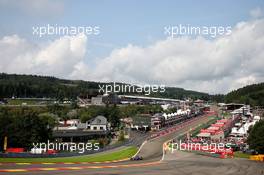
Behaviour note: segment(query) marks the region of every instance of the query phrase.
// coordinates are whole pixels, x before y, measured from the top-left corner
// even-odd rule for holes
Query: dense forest
[[[43,112],[41,108],[20,108],[18,109],[14,108],[10,109],[6,108],[0,108],[0,151],[3,150],[4,137],[6,136],[8,139],[8,147],[20,147],[28,149],[32,147],[32,143],[41,142],[46,142],[47,140],[52,138],[52,129],[55,125],[55,119],[49,115],[43,114],[38,113]]]
[[[225,96],[225,101],[228,102],[233,102],[249,104],[253,106],[264,106],[264,83],[258,83],[260,84],[255,84],[246,86],[242,88],[240,88],[229,93]]]
[[[66,98],[72,99],[76,98],[76,96],[84,94],[92,94],[98,91],[98,83],[94,82],[76,81],[67,80],[59,79],[54,77],[42,76],[30,75],[26,75],[6,74],[2,73],[0,76],[0,98],[20,97],[21,98],[25,97],[30,98],[30,97],[39,98],[44,98],[42,97],[59,99]]]
[[[99,85],[102,86],[110,83],[94,82],[90,81],[74,80],[68,80],[51,77],[47,76],[25,75],[10,74],[0,73],[0,98],[6,98],[17,97],[24,98],[22,97],[32,98],[30,97],[39,98],[53,98],[59,100],[66,99],[76,99],[77,96],[88,97],[95,96],[99,94]],[[233,102],[244,103],[249,104],[255,106],[257,105],[264,106],[264,83],[260,83],[247,86],[233,91],[225,95],[220,94],[216,95],[210,95],[206,93],[188,90],[182,88],[170,87],[165,87],[166,91],[162,93],[151,93],[150,96],[157,97],[180,99],[190,98],[194,99],[198,99],[209,100],[219,102]],[[140,93],[126,93],[129,95],[144,95],[144,92]]]
[[[44,76],[28,75],[24,75],[10,74],[0,73],[0,98],[8,98],[15,97],[22,98],[24,97],[28,98],[32,97],[37,98],[44,98],[42,97],[50,98],[54,98],[60,100],[65,98],[72,99],[76,99],[77,96],[82,96],[86,97],[93,96],[97,95],[99,90],[99,85],[105,85],[106,83],[95,82],[78,80],[68,80],[60,79],[53,77]],[[181,99],[187,98],[208,100],[212,97],[208,94],[194,91],[185,90],[181,88],[170,87],[166,87],[166,91],[163,93],[153,93],[149,96],[158,97]],[[144,95],[144,92],[135,94],[133,95]]]

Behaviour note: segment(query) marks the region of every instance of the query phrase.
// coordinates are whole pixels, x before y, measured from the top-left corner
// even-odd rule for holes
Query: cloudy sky
[[[183,2],[170,0],[156,2],[148,0],[142,1],[101,0],[93,1],[27,0],[16,1],[12,0],[0,0],[0,72],[26,74],[48,75],[70,79],[78,79],[98,81],[114,81],[141,84],[161,84],[212,93],[226,93],[234,89],[250,84],[264,81],[264,1],[259,0],[243,1],[216,1],[206,0],[201,2],[188,0]],[[194,26],[231,26],[232,34],[219,36],[214,38],[202,35],[197,36],[183,35],[171,38],[164,34],[164,26],[176,26],[180,24]],[[33,34],[32,27],[45,26],[49,24],[55,26],[98,26],[100,30],[100,35],[88,35],[80,34],[68,36],[64,35],[52,35],[40,37]]]

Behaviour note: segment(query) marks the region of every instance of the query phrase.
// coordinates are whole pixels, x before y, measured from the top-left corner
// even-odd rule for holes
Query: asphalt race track
[[[181,134],[198,125],[207,121],[209,117],[200,117],[172,133],[161,136],[152,140],[148,140],[142,147],[138,154],[145,159],[141,161],[128,161],[112,163],[90,163],[70,164],[71,163],[64,164],[29,164],[31,165],[23,164],[19,165],[13,164],[0,164],[0,174],[37,174],[35,175],[44,174],[61,174],[65,175],[80,174],[90,174],[94,175],[103,174],[109,174],[113,175],[118,174],[150,174],[148,175],[162,174],[166,175],[173,174],[177,174],[181,175],[188,174],[197,175],[208,174],[219,174],[223,175],[234,174],[243,174],[247,175],[264,174],[264,163],[256,162],[245,159],[221,159],[204,156],[178,151],[172,153],[167,151],[163,158],[163,152],[162,147],[164,142],[173,138],[180,134]],[[5,171],[9,169],[9,173]]]

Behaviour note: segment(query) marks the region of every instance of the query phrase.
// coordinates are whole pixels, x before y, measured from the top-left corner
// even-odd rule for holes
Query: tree
[[[46,114],[40,115],[34,110],[25,108],[24,110],[23,108],[18,110],[0,110],[0,134],[1,144],[4,137],[7,136],[8,138],[8,147],[20,147],[28,149],[32,147],[34,143],[46,142],[47,140],[52,138],[52,128],[54,127],[55,121],[53,117]]]
[[[70,117],[70,116],[67,115],[67,114],[69,111],[69,109],[63,106],[57,105],[59,104],[55,104],[53,105],[49,105],[48,107],[48,111],[58,116],[58,118],[63,120],[66,125],[66,121],[71,118]]]
[[[124,131],[122,130],[121,129],[118,139],[118,141],[124,141],[125,139],[124,135]]]
[[[110,106],[112,107],[107,107],[107,111],[105,116],[106,116],[111,124],[112,127],[115,128],[119,127],[120,121],[120,111],[118,107],[116,106]]]
[[[261,121],[257,122],[251,130],[249,136],[247,140],[248,145],[249,143],[250,148],[256,150],[258,153],[263,154],[264,152],[264,120],[259,120]]]

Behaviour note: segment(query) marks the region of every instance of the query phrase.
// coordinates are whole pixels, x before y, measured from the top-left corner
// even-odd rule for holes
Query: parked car
[[[242,152],[248,154],[253,155],[257,155],[258,153],[258,152],[252,149],[246,149],[248,150],[245,150]]]

